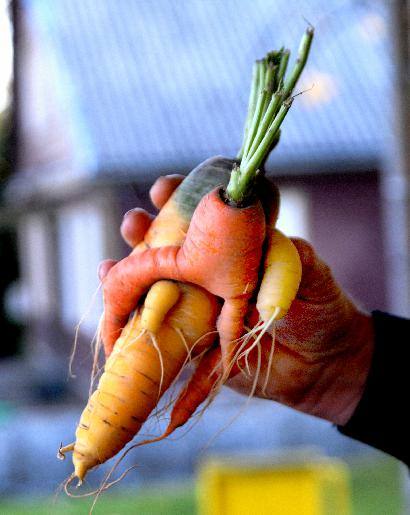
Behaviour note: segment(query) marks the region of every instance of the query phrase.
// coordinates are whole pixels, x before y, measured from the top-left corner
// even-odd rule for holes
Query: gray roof
[[[25,0],[28,12],[54,56],[59,79],[60,97],[72,106],[69,111],[74,131],[84,136],[76,142],[78,151],[88,158],[84,164],[98,173],[128,172],[149,167],[190,166],[213,154],[235,155],[240,146],[248,96],[252,62],[271,49],[284,45],[291,48],[294,55],[307,18],[316,28],[316,36],[303,82],[298,89],[315,86],[295,101],[284,125],[282,141],[271,159],[272,164],[278,166],[341,160],[347,164],[359,160],[374,164],[380,157],[388,124],[390,78],[393,72],[388,50],[387,24],[382,2],[326,0],[177,0],[173,1],[125,0]]]

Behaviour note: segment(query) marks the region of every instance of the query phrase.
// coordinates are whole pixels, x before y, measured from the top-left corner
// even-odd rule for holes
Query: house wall
[[[116,212],[115,191],[103,188],[58,204],[49,204],[21,213],[17,223],[19,264],[21,273],[10,297],[10,304],[14,305],[17,318],[24,324],[25,332],[22,351],[25,364],[31,372],[21,380],[21,396],[27,399],[40,398],[58,398],[69,388],[74,389],[81,395],[87,390],[89,382],[89,366],[91,358],[90,345],[97,328],[102,309],[102,299],[97,273],[99,262],[108,256],[119,257],[121,239],[113,218]],[[81,321],[78,333],[78,347],[74,364],[74,372],[87,368],[79,374],[80,380],[68,383],[68,364],[76,334],[76,328]]]
[[[311,241],[320,256],[330,265],[337,280],[365,310],[387,309],[386,292],[386,275],[383,242],[379,176],[374,171],[369,173],[320,175],[306,177],[282,178],[278,179],[279,187],[283,189],[291,186],[299,190],[308,200],[308,229]]]

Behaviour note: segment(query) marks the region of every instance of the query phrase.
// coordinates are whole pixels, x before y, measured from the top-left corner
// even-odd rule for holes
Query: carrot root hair
[[[61,443],[57,453],[57,458],[61,460],[65,460],[67,451],[68,452],[72,452],[74,449],[75,444],[74,442],[68,445],[64,446]]]
[[[249,355],[255,347],[258,347],[264,335],[270,330],[274,327],[274,322],[277,318],[281,310],[278,306],[274,311],[270,318],[266,321],[259,321],[257,325],[253,329],[247,333],[247,338],[248,335],[255,336],[256,333],[258,333],[253,343],[238,355],[237,359],[238,361],[244,358],[246,363],[248,374],[250,375],[249,361],[248,360]],[[274,335],[275,333],[273,329],[271,333],[272,338],[271,355],[274,351]]]
[[[73,365],[78,346],[80,329],[82,325],[91,311],[95,303],[97,297],[102,287],[102,282],[98,286],[92,295],[88,305],[85,310],[79,321],[75,326],[74,339],[71,352],[69,357],[68,370],[68,378],[74,378],[76,377],[73,371]],[[93,338],[91,344],[91,346],[96,339],[99,331],[100,324],[98,324],[97,333]]]
[[[159,346],[155,336],[152,332],[148,331],[149,336],[152,344],[156,351],[158,355],[160,366],[160,374],[161,372],[158,391],[157,400],[158,401],[161,395],[164,377],[164,364],[161,350]]]

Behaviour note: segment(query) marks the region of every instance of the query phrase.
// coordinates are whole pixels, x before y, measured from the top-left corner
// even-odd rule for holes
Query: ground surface
[[[391,459],[376,460],[354,461],[350,463],[353,510],[352,515],[398,515],[402,512],[401,473],[398,462]],[[192,484],[178,487],[168,487],[141,489],[139,494],[107,494],[102,497],[95,510],[95,515],[193,515],[197,512],[196,507],[195,492]],[[81,500],[67,499],[61,496],[59,501],[54,505],[52,500],[35,501],[28,499],[24,501],[0,501],[0,514],[5,515],[77,515],[88,514],[90,500]]]

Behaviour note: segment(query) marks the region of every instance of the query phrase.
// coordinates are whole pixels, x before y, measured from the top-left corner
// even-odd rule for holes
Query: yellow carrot
[[[165,317],[155,336],[142,328],[140,315],[137,313],[132,317],[123,331],[106,363],[104,372],[81,417],[76,433],[76,443],[59,450],[61,454],[73,449],[74,474],[81,481],[89,469],[104,462],[113,456],[129,442],[139,430],[157,404],[160,397],[167,390],[189,358],[193,350],[199,352],[211,345],[214,337],[211,333],[215,328],[218,305],[215,299],[209,293],[197,287],[181,284],[179,288],[179,298],[174,306]]]
[[[177,283],[170,281],[162,280],[155,283],[150,289],[145,300],[141,315],[141,327],[146,330],[152,332],[153,334],[157,333],[162,322],[167,313],[176,303],[180,295],[180,289]]]
[[[302,267],[298,252],[290,239],[277,229],[268,228],[268,242],[267,249],[264,260],[264,272],[258,293],[256,306],[262,320],[266,322],[282,318],[287,312],[298,290],[302,273]]]

